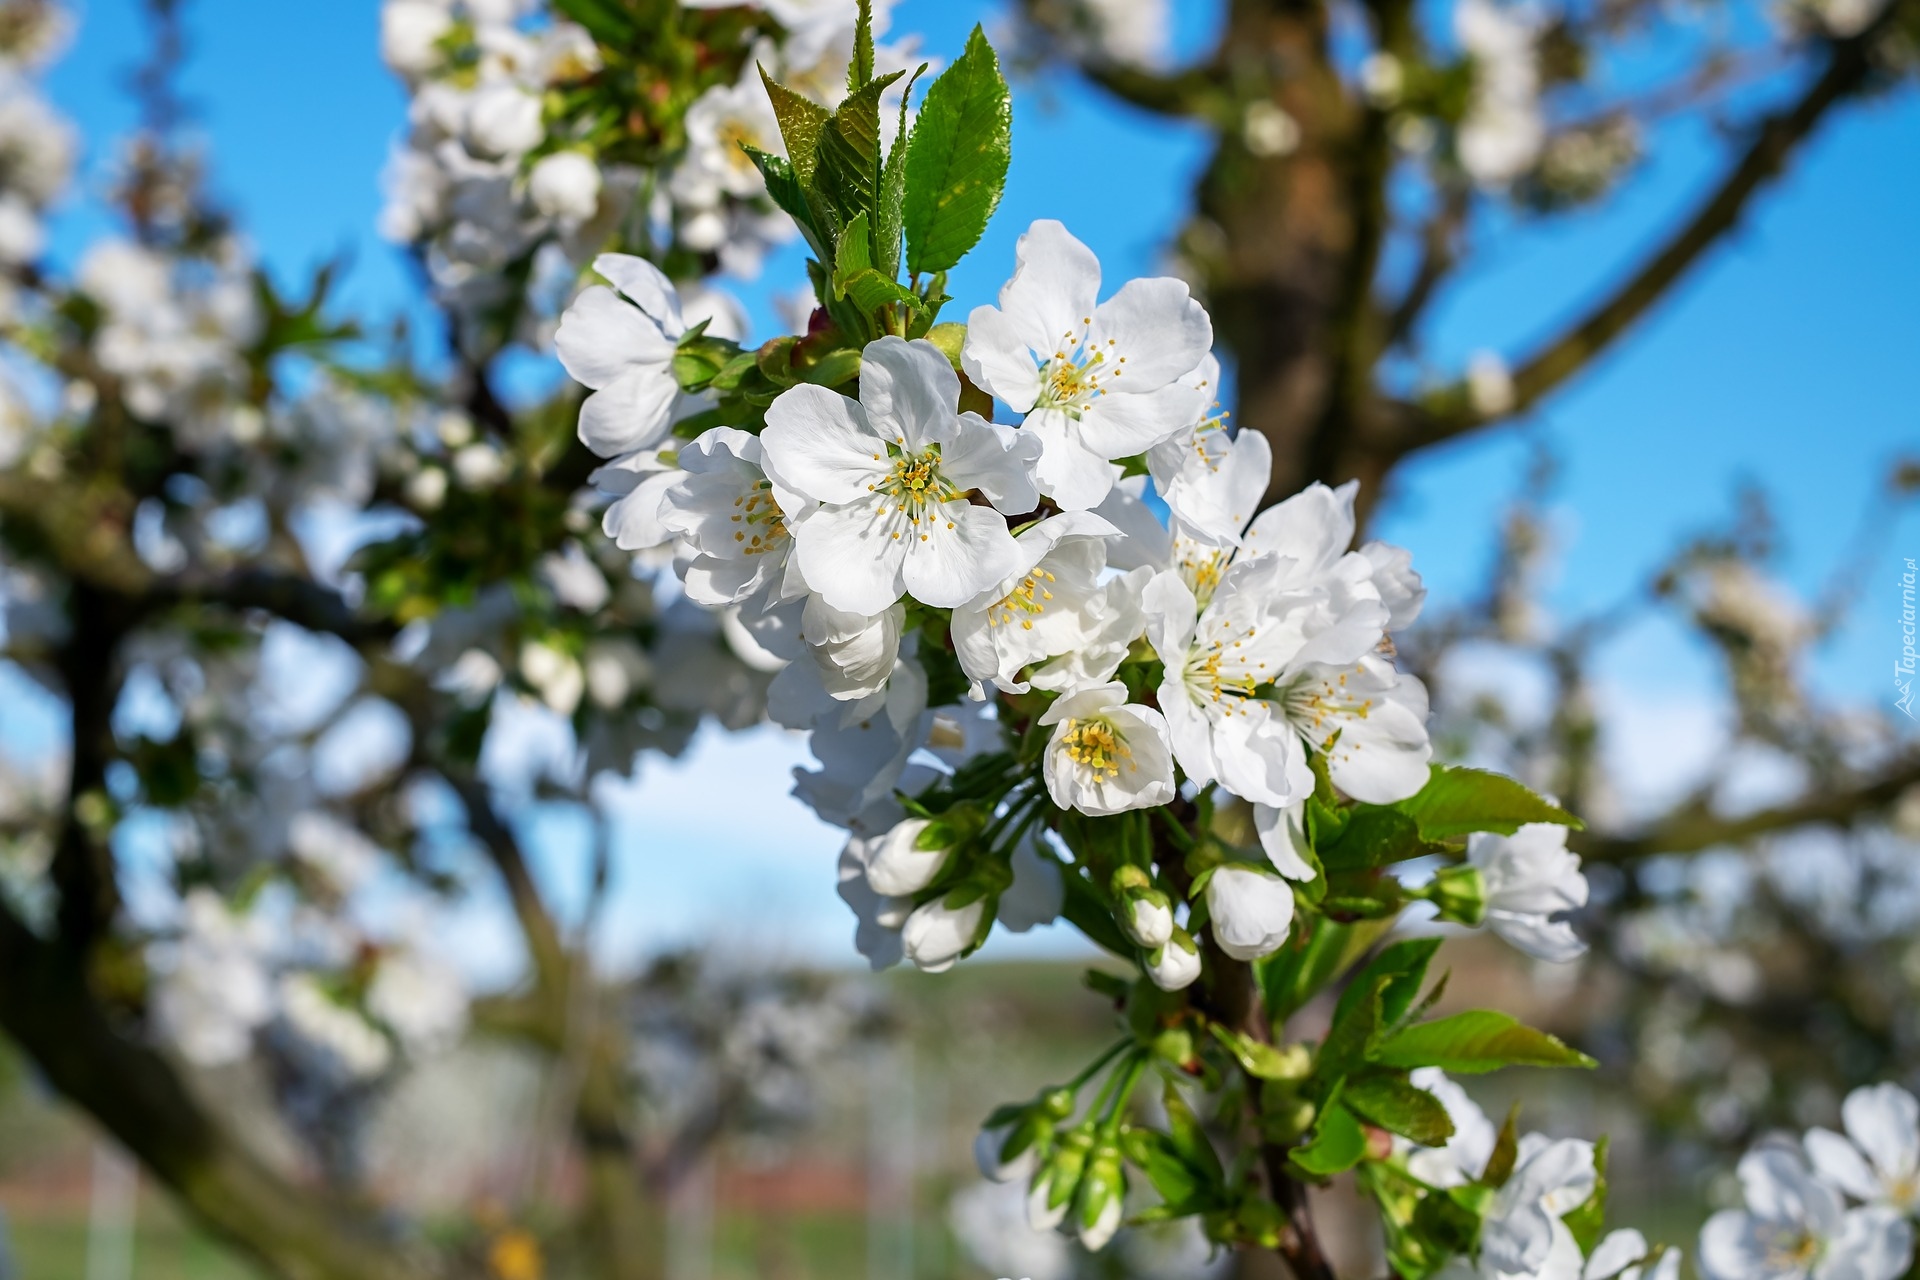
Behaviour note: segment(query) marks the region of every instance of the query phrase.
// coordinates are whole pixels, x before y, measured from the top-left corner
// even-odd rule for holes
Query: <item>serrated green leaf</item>
[[[816,257],[829,258],[829,239],[806,195],[800,179],[789,161],[742,143],[742,148],[761,172],[770,199],[795,221]]]
[[[1348,1080],[1341,1096],[1343,1103],[1358,1115],[1382,1128],[1425,1146],[1440,1146],[1454,1134],[1454,1126],[1444,1106],[1431,1094],[1411,1084],[1403,1073],[1371,1072]]]
[[[1365,1134],[1360,1122],[1348,1108],[1337,1100],[1330,1100],[1324,1107],[1307,1143],[1290,1151],[1288,1161],[1313,1178],[1327,1178],[1351,1168],[1364,1157],[1366,1149]]]
[[[1012,99],[996,57],[981,28],[976,26],[964,54],[932,82],[916,123],[906,159],[906,191],[903,215],[909,272],[917,274],[948,270],[977,244],[1001,197],[1010,159]]]
[[[845,283],[845,294],[865,313],[870,315],[887,305],[918,307],[918,298],[907,289],[869,267],[858,273]]]
[[[1463,767],[1434,765],[1428,782],[1418,794],[1391,807],[1415,821],[1420,837],[1430,841],[1452,839],[1474,832],[1512,833],[1527,823],[1551,823],[1579,829],[1582,825],[1576,817],[1509,777],[1488,771]]]
[[[911,136],[908,108],[914,84],[928,65],[923,63],[913,74],[901,99],[896,136],[882,167],[874,213],[873,236],[873,261],[876,268],[891,278],[898,275],[904,235],[904,202],[906,187],[906,162]]]
[[[1434,1065],[1449,1073],[1465,1074],[1482,1073],[1513,1065],[1592,1068],[1596,1062],[1547,1033],[1526,1026],[1509,1015],[1495,1010],[1472,1010],[1405,1028],[1370,1054],[1375,1063],[1408,1069]]]
[[[1349,984],[1336,1008],[1333,1022],[1337,1025],[1348,1013],[1352,1005],[1382,977],[1390,979],[1381,991],[1380,1017],[1382,1025],[1390,1026],[1402,1018],[1417,997],[1430,962],[1443,940],[1437,938],[1406,939],[1384,948]]]
[[[848,97],[833,114],[821,136],[812,188],[845,221],[875,208],[880,176],[880,141],[879,104],[882,93],[905,72],[895,72],[869,82],[864,88]]]
[[[837,237],[834,262],[834,294],[836,298],[846,296],[845,283],[858,273],[872,270],[870,234],[868,215],[864,210],[854,215]]]
[[[848,77],[848,93],[856,93],[874,77],[875,56],[871,0],[859,0],[853,56],[849,64]]]
[[[776,81],[761,67],[760,76],[770,98],[793,171],[803,185],[811,185],[815,180],[821,143],[832,116],[827,109]]]

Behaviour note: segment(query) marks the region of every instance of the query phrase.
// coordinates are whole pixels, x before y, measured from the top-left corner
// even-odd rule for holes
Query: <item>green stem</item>
[[[1103,1129],[1109,1137],[1117,1135],[1128,1102],[1147,1066],[1148,1059],[1143,1053],[1132,1058],[1123,1073],[1115,1072],[1116,1076],[1124,1075],[1124,1081],[1115,1095],[1103,1125]]]
[[[1076,1093],[1089,1080],[1116,1057],[1133,1045],[1132,1039],[1122,1039],[1111,1046],[1063,1087]]]

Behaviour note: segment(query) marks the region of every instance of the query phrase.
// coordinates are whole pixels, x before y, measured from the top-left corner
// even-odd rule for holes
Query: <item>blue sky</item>
[[[1784,545],[1781,573],[1804,590],[1815,586],[1850,541],[1891,457],[1920,445],[1912,377],[1920,271],[1909,214],[1920,194],[1920,99],[1904,91],[1832,120],[1744,224],[1656,315],[1529,423],[1443,450],[1406,469],[1379,532],[1408,546],[1441,599],[1474,586],[1488,561],[1495,513],[1523,475],[1536,438],[1548,441],[1566,464],[1555,524],[1565,552],[1551,599],[1568,611],[1600,606],[1626,592],[1675,541],[1727,512],[1736,483],[1757,482],[1775,499]],[[373,233],[380,168],[403,117],[404,95],[378,62],[376,0],[339,0],[324,6],[193,0],[187,94],[213,147],[215,181],[272,269],[289,279],[346,250],[354,261],[341,300],[366,311],[424,313],[405,261]],[[1100,253],[1111,281],[1153,271],[1205,154],[1206,139],[1067,84],[1018,94],[1014,167],[1003,205],[979,250],[955,272],[950,291],[966,305],[988,298],[1011,267],[1013,238],[1035,217],[1058,217]],[[755,735],[707,744],[693,763],[654,768],[640,787],[648,818],[623,844],[643,868],[668,847],[712,849],[709,871],[675,873],[676,919],[721,920],[729,897],[746,894],[771,916],[792,915],[796,947],[845,930],[822,864],[835,843],[824,829],[801,837],[779,764],[797,756],[789,742]],[[1675,129],[1657,138],[1652,160],[1607,207],[1539,226],[1503,227],[1467,279],[1438,306],[1429,338],[1434,359],[1453,366],[1477,349],[1521,350],[1596,293],[1710,180],[1712,151],[1704,134]],[[133,118],[121,85],[143,37],[133,0],[93,0],[73,49],[50,76],[50,92],[94,144],[89,172],[100,173],[103,142]],[[1883,531],[1862,606],[1817,658],[1820,680],[1837,694],[1888,702],[1900,557],[1920,554],[1920,520],[1911,512]],[[1654,699],[1697,700],[1713,667],[1667,627],[1640,627],[1609,657],[1608,674]],[[989,6],[952,0],[903,0],[894,32],[924,32],[926,52],[950,58]],[[59,221],[55,251],[70,256],[101,228],[98,213],[79,204]],[[757,288],[791,290],[802,281],[797,255],[777,258]],[[723,830],[685,803],[685,795],[736,796]],[[1182,3],[1182,45],[1203,39],[1213,6]],[[796,841],[808,847],[776,858],[755,851]]]

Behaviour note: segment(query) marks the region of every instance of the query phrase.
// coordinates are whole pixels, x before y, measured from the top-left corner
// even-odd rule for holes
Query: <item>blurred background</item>
[[[1648,313],[1548,399],[1515,406],[1508,365],[1609,291],[1717,182],[1746,125],[1796,92],[1790,56],[1681,96],[1672,69],[1773,41],[1779,14],[1681,2],[1643,7],[1594,39],[1584,87],[1637,119],[1634,153],[1590,191],[1492,201],[1385,377],[1403,388],[1490,380],[1488,425],[1392,459],[1369,532],[1410,549],[1432,595],[1402,654],[1432,684],[1443,751],[1575,797],[1590,821],[1588,958],[1548,967],[1471,935],[1442,949],[1454,992],[1510,1010],[1599,1057],[1593,1078],[1490,1078],[1474,1092],[1491,1114],[1517,1099],[1547,1133],[1612,1134],[1617,1219],[1682,1243],[1726,1193],[1731,1154],[1771,1126],[1831,1123],[1845,1088],[1872,1079],[1920,1080],[1920,735],[1900,699],[1902,578],[1920,552],[1920,423],[1911,386],[1920,268],[1910,213],[1920,192],[1920,104],[1901,70],[1830,115]],[[805,738],[746,714],[707,708],[672,743],[564,798],[542,792],[542,769],[577,749],[564,724],[535,707],[497,710],[481,771],[530,779],[509,824],[559,929],[618,991],[642,1088],[646,1274],[676,1279],[1097,1274],[1061,1237],[1023,1238],[1017,1201],[988,1194],[972,1171],[971,1137],[991,1108],[1069,1074],[1108,1038],[1113,1011],[1080,977],[1103,960],[1064,926],[1004,935],[949,975],[865,971],[832,871],[844,836],[787,795]],[[448,316],[413,254],[382,234],[382,172],[408,132],[409,90],[383,63],[376,0],[300,6],[192,0],[175,24],[178,123],[255,262],[291,298],[327,262],[339,264],[330,302],[431,370],[447,362]],[[1211,55],[1229,19],[1225,3],[1052,5],[900,0],[888,38],[951,61],[977,21],[1008,50],[1016,97],[1014,168],[996,220],[947,288],[964,306],[989,299],[1011,269],[1014,239],[1036,217],[1057,217],[1098,252],[1109,280],[1170,272],[1200,277],[1210,214],[1198,206],[1221,126],[1142,105],[1113,64],[1167,70]],[[473,1036],[352,1098],[355,1177],[503,1278],[576,1273],[548,1229],[595,1172],[568,1147],[579,1062]],[[0,1035],[0,1277],[105,1279],[267,1275],[181,1214],[132,1160]],[[136,0],[91,0],[40,90],[85,140],[70,195],[47,210],[45,261],[70,274],[115,222],[124,156],[109,143],[150,117],[133,69],[151,61],[156,27]],[[310,636],[266,641],[246,695],[338,733],[314,746],[313,771],[369,769],[391,735],[336,712],[355,664]],[[521,985],[531,960],[507,890],[452,859],[431,922],[433,949],[481,1003]],[[11,654],[0,666],[0,794],[18,859],[27,801],[64,778],[71,738],[63,699]],[[200,1082],[278,1162],[318,1177],[324,1166],[267,1064],[214,1066]],[[744,304],[753,341],[787,331],[806,255],[788,242],[727,288]],[[129,819],[114,839],[132,912],[171,910],[169,831]],[[556,360],[536,341],[491,353],[493,385],[512,412],[532,412],[566,391]],[[370,524],[317,513],[295,531],[319,579],[342,582]],[[1189,1237],[1141,1237],[1105,1274],[1222,1274]],[[123,739],[177,713],[178,690],[130,678],[114,715]],[[1378,1253],[1331,1191],[1337,1248],[1358,1275]],[[1418,238],[1389,247],[1385,273],[1415,274]],[[370,913],[394,919],[413,908],[375,884]],[[8,640],[21,639],[24,587],[11,583]],[[1448,10],[1419,6],[1444,43]]]

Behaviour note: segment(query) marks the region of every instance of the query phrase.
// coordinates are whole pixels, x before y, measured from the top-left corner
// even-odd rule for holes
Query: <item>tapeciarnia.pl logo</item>
[[[1915,718],[1914,703],[1914,679],[1916,671],[1916,561],[1912,558],[1905,558],[1905,572],[1901,575],[1902,589],[1902,606],[1900,614],[1900,627],[1902,634],[1901,654],[1894,667],[1894,677],[1897,696],[1895,706],[1911,719]]]

